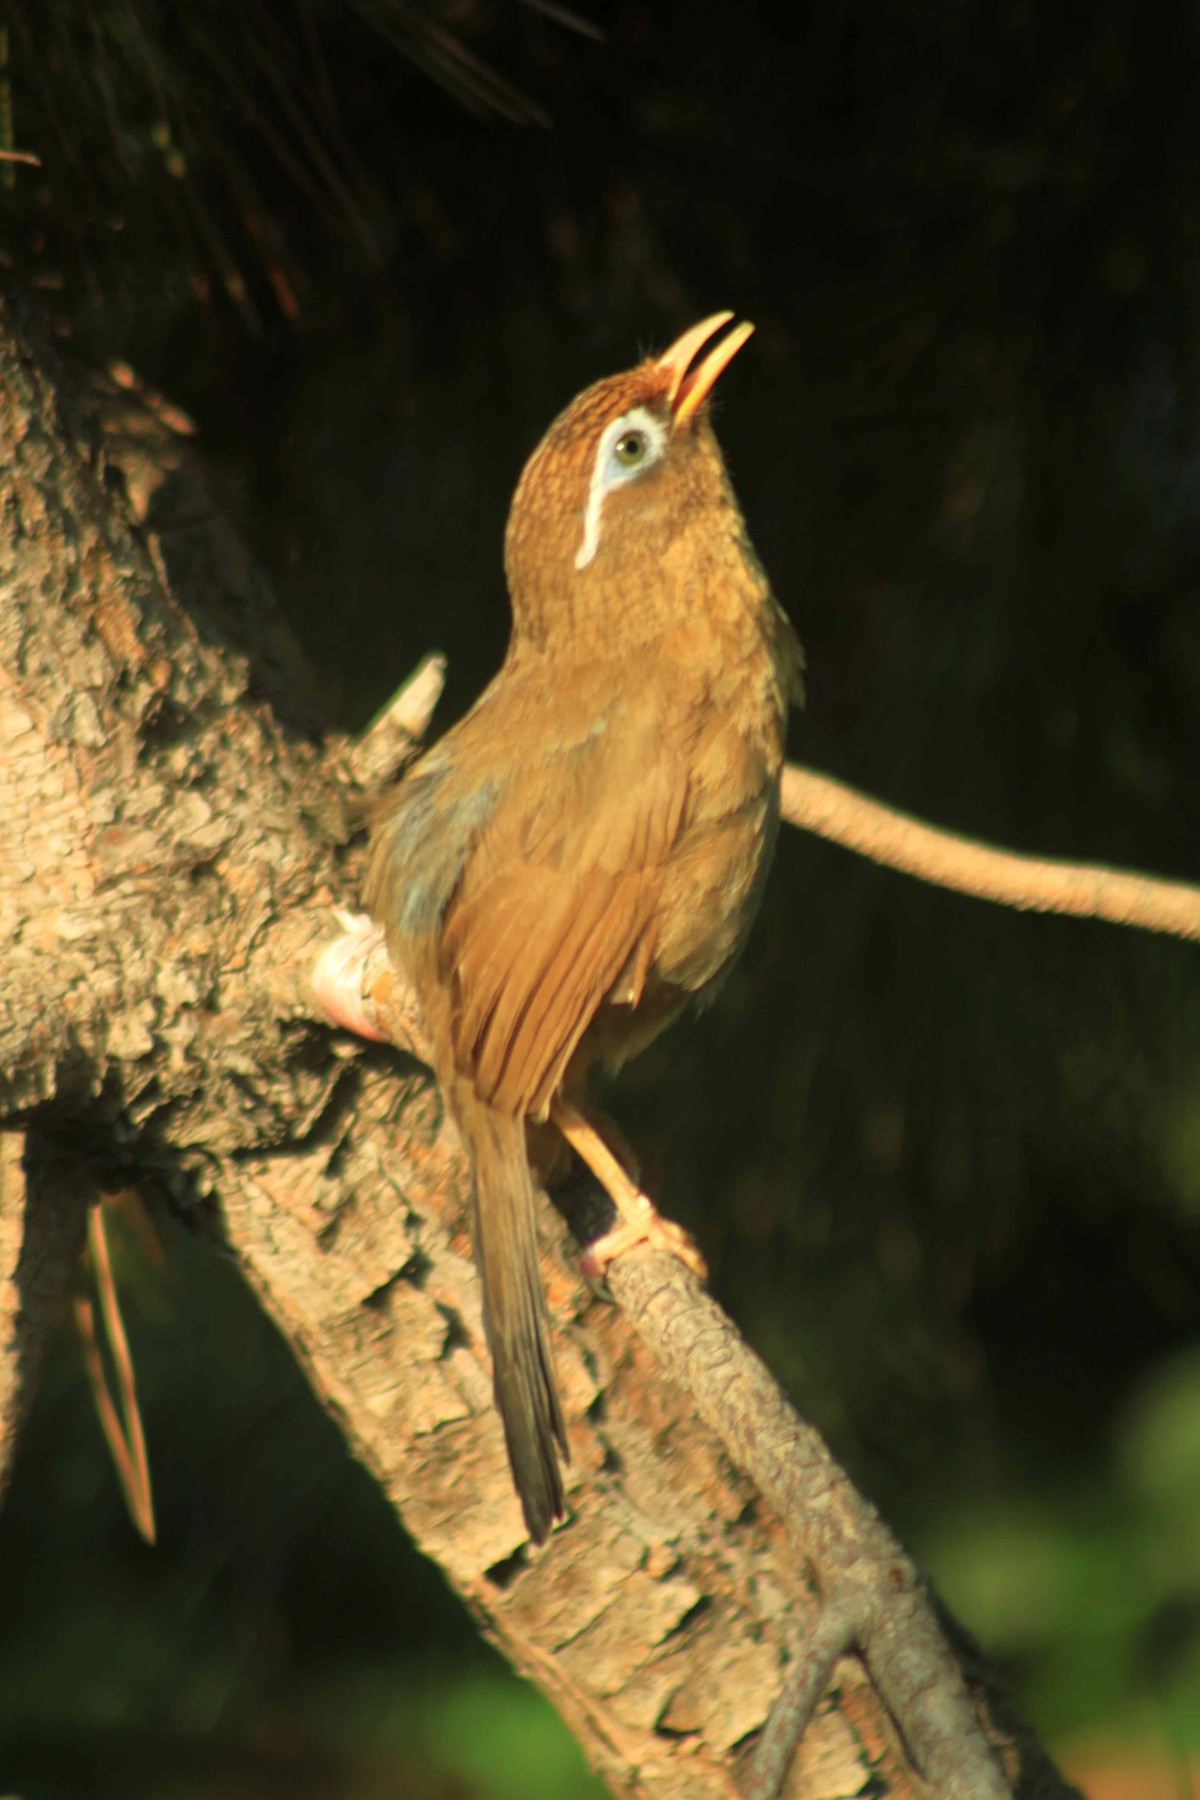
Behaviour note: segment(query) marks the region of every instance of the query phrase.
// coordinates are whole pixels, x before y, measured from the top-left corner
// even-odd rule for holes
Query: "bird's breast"
[[[769,641],[756,632],[731,639],[688,697],[687,802],[677,843],[663,873],[652,975],[691,999],[699,999],[716,985],[738,955],[757,909],[776,836],[779,813],[779,779],[784,753],[787,700],[787,671],[779,666]]]

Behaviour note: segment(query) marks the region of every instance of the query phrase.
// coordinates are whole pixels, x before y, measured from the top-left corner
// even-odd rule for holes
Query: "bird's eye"
[[[617,462],[624,468],[634,468],[642,463],[647,453],[648,443],[645,432],[634,428],[623,433],[614,446],[614,452]]]
[[[575,567],[579,569],[586,567],[596,554],[600,543],[602,509],[607,493],[628,483],[639,483],[666,455],[669,443],[669,424],[647,406],[639,403],[609,424],[599,437],[583,510],[583,535],[576,554]]]

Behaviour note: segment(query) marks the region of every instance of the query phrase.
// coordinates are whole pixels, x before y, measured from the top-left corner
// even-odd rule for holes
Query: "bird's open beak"
[[[686,331],[658,360],[657,367],[668,377],[667,397],[675,425],[681,425],[694,416],[722,372],[754,331],[753,323],[745,322],[739,324],[715,345],[695,367],[691,366],[699,351],[734,315],[726,310],[710,316]]]

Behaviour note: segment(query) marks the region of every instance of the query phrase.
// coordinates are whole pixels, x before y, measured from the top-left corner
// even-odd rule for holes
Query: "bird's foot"
[[[620,1217],[615,1226],[588,1245],[581,1259],[581,1269],[588,1280],[602,1281],[606,1268],[619,1256],[642,1243],[661,1249],[681,1260],[702,1281],[707,1280],[707,1267],[697,1246],[683,1228],[661,1216],[648,1196],[643,1192],[588,1117],[577,1106],[559,1096],[552,1104],[551,1117],[567,1142],[589,1168],[611,1199]]]
[[[703,1282],[707,1281],[708,1267],[694,1239],[679,1225],[662,1217],[647,1196],[637,1192],[636,1197],[645,1209],[644,1216],[634,1223],[623,1211],[621,1223],[590,1243],[581,1255],[580,1266],[585,1278],[593,1282],[603,1282],[607,1268],[617,1257],[642,1244],[663,1250],[679,1259]]]

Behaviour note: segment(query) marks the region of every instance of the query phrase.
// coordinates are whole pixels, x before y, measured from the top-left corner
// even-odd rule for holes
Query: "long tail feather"
[[[484,1292],[484,1323],[493,1360],[495,1398],[502,1418],[513,1479],[531,1537],[540,1544],[565,1509],[559,1450],[567,1458],[566,1434],[557,1390],[549,1334],[549,1320],[538,1264],[534,1201],[523,1118],[507,1116],[482,1102],[467,1082],[455,1082],[455,1112],[470,1152],[474,1171],[474,1236]]]

